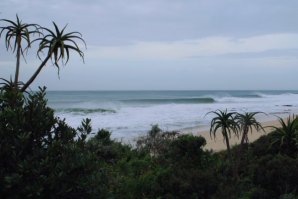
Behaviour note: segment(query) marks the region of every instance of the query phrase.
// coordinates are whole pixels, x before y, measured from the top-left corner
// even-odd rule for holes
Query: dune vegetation
[[[204,149],[206,141],[203,137],[190,135],[183,135],[176,132],[163,132],[157,125],[153,126],[147,135],[138,139],[134,147],[111,139],[111,132],[104,129],[92,130],[91,120],[87,118],[76,128],[70,127],[63,118],[56,117],[53,110],[47,105],[46,94],[46,88],[40,88],[37,92],[28,91],[29,86],[43,68],[47,65],[49,60],[59,68],[60,64],[67,63],[71,52],[76,52],[83,58],[83,54],[76,42],[80,41],[84,42],[80,33],[76,32],[65,33],[65,26],[61,31],[54,22],[54,31],[35,24],[23,24],[17,16],[17,21],[1,20],[7,25],[1,28],[1,38],[6,43],[6,48],[16,54],[16,73],[15,80],[8,80],[2,79],[0,95],[0,198],[199,198],[206,199],[210,198],[249,199],[293,199],[298,198],[298,119],[295,115],[285,120],[280,119],[281,127],[275,129],[269,134],[252,143],[248,140],[247,135],[251,128],[263,128],[255,118],[256,113],[236,113],[225,110],[219,110],[209,113],[215,115],[211,123],[210,134],[215,137],[218,132],[224,135],[228,150],[217,152]],[[19,81],[18,73],[20,66],[20,60],[33,43],[39,43],[37,54],[46,51],[44,57],[39,57],[41,62],[33,76],[25,83]],[[229,139],[231,134],[237,134],[241,141],[239,146],[229,146]],[[31,39],[32,34],[38,38]]]

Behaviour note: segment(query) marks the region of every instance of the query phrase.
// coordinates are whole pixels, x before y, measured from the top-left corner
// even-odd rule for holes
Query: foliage
[[[280,155],[273,156],[271,155],[267,155],[259,159],[254,166],[252,175],[254,184],[257,184],[265,192],[273,198],[273,197],[282,195],[290,193],[297,194],[298,163],[298,160],[292,158],[288,156]]]
[[[206,114],[210,114],[211,113],[217,115],[211,120],[210,129],[210,135],[212,138],[212,134],[215,140],[217,130],[221,129],[221,132],[225,141],[227,148],[227,150],[230,161],[232,161],[231,152],[229,141],[232,132],[235,133],[236,136],[238,136],[238,131],[239,127],[238,124],[234,118],[236,113],[234,112],[228,112],[226,109],[225,111],[217,110],[218,111],[213,111]]]
[[[298,122],[298,118],[294,116],[291,118],[290,116],[285,122],[282,118],[278,118],[281,126],[280,128],[274,127],[272,127],[276,130],[272,133],[272,138],[271,147],[276,147],[278,148],[280,153],[284,153],[294,155],[297,153],[298,149]]]
[[[176,138],[178,134],[177,132],[162,132],[162,130],[157,126],[159,125],[153,125],[151,129],[146,136],[142,137],[139,138],[136,143],[136,146],[138,150],[148,152],[153,156],[156,156],[165,151],[167,146],[168,146],[167,143],[172,140]]]
[[[52,109],[48,107],[45,99],[45,88],[41,88],[39,92],[26,94],[21,93],[16,90],[9,90],[9,85],[5,85],[0,95],[0,188],[0,198],[27,198],[31,197],[50,198],[90,198],[107,193],[105,184],[107,184],[106,176],[106,172],[102,170],[97,158],[91,151],[85,150],[86,142],[85,135],[90,133],[89,120],[84,120],[78,131],[68,126],[65,121],[55,117]],[[102,187],[97,185],[102,183]]]
[[[272,146],[272,142],[278,139],[274,132],[250,144],[244,144],[245,152],[240,160],[239,178],[234,178],[230,161],[226,159],[227,150],[216,153],[202,149],[206,143],[205,138],[191,135],[180,135],[176,132],[164,132],[154,125],[145,137],[141,137],[135,148],[116,141],[111,138],[111,132],[101,129],[90,138],[92,131],[90,119],[85,119],[77,129],[68,126],[64,120],[54,116],[54,111],[47,104],[45,88],[35,93],[22,93],[17,90],[13,81],[5,81],[2,86],[0,97],[0,198],[7,198],[202,198],[206,199],[223,198],[239,199],[252,198],[258,199],[275,198],[297,198],[298,154],[297,150],[285,150],[279,147],[280,141]],[[239,147],[232,147],[231,154],[237,154]],[[232,156],[234,162],[237,156]]]
[[[38,34],[42,34],[39,30],[40,26],[36,24],[32,24],[22,23],[17,14],[16,16],[16,22],[12,21],[13,20],[1,19],[0,21],[3,22],[7,23],[9,25],[2,27],[0,27],[0,38],[4,32],[6,32],[5,37],[5,42],[6,48],[7,50],[11,49],[14,54],[17,49],[17,53],[16,57],[17,59],[16,63],[15,84],[19,83],[18,82],[19,75],[20,59],[22,55],[24,58],[24,51],[31,47],[31,35]],[[25,41],[25,48],[21,47],[24,42],[21,41]]]
[[[248,134],[250,130],[251,133],[254,127],[257,131],[262,130],[264,131],[264,129],[261,124],[261,123],[256,120],[255,116],[261,112],[246,112],[244,113],[237,113],[235,119],[242,134],[240,145],[238,148],[238,153],[237,151],[236,159],[234,167],[234,177],[238,178],[239,176],[240,159],[243,158],[243,155],[245,144],[247,145],[249,141],[248,138]]]
[[[249,140],[248,139],[248,134],[249,130],[251,133],[253,128],[255,128],[257,131],[262,130],[264,131],[264,129],[261,124],[261,123],[257,121],[255,117],[256,115],[262,113],[260,112],[247,112],[243,113],[237,113],[235,118],[238,124],[240,129],[242,132],[241,144],[242,146],[245,142],[247,144]]]
[[[37,68],[35,72],[29,79],[20,89],[21,93],[27,90],[27,89],[35,79],[50,59],[53,63],[58,69],[58,75],[60,67],[59,61],[61,61],[63,65],[67,64],[69,60],[71,51],[77,52],[84,62],[84,55],[79,46],[77,42],[80,41],[86,46],[85,42],[82,38],[81,33],[77,32],[73,32],[65,33],[66,26],[60,30],[58,26],[53,22],[54,27],[54,31],[36,24],[32,24],[22,23],[17,14],[16,18],[16,22],[6,19],[1,19],[0,22],[4,22],[6,26],[0,27],[0,39],[2,35],[5,32],[5,43],[7,50],[12,49],[13,53],[17,50],[16,63],[15,84],[19,84],[19,76],[20,60],[21,56],[25,57],[24,51],[31,47],[32,43],[39,42],[38,46],[37,55],[41,62]],[[46,51],[44,59],[40,55],[45,51]],[[32,41],[31,37],[32,36],[38,37]],[[23,41],[25,41],[25,48],[22,47]]]

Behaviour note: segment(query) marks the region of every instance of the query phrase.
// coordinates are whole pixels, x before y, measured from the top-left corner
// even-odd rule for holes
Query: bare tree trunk
[[[19,75],[20,62],[21,54],[21,39],[19,36],[17,39],[17,57],[16,68],[15,77],[15,81],[14,81],[16,86],[17,86]]]
[[[46,64],[50,58],[50,55],[47,55],[47,57],[45,59],[38,68],[32,76],[24,85],[21,89],[21,92],[23,92],[28,88],[38,75],[42,69]]]

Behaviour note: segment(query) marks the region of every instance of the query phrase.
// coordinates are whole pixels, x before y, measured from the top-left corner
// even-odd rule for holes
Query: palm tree
[[[215,140],[217,130],[221,129],[221,132],[224,138],[225,142],[227,146],[228,155],[231,162],[231,152],[230,148],[229,139],[231,136],[231,132],[235,133],[238,137],[238,125],[236,121],[234,116],[235,114],[235,112],[227,112],[227,110],[223,111],[219,110],[215,111],[212,111],[206,114],[212,113],[216,115],[211,121],[210,133],[211,139],[213,134],[213,136]]]
[[[279,118],[279,121],[281,126],[280,128],[272,126],[275,130],[274,131],[272,134],[273,139],[271,143],[271,147],[274,145],[278,145],[280,151],[282,150],[287,153],[291,153],[290,154],[296,150],[297,149],[298,139],[297,141],[298,135],[298,117],[293,115],[293,117],[288,117],[287,121],[285,121],[281,118]]]
[[[50,59],[51,59],[54,64],[58,69],[58,75],[59,73],[60,65],[59,61],[61,61],[62,65],[66,65],[69,60],[70,56],[70,51],[74,51],[78,53],[80,57],[84,60],[84,55],[76,42],[76,40],[82,41],[86,48],[86,44],[82,37],[81,33],[77,32],[73,32],[65,33],[64,32],[67,26],[65,26],[61,31],[53,21],[55,31],[51,31],[50,29],[42,27],[42,28],[46,33],[43,38],[39,38],[33,41],[39,41],[39,47],[37,53],[40,60],[41,60],[40,54],[45,50],[47,51],[44,59],[30,79],[27,81],[21,89],[22,92],[26,90],[30,84],[34,81],[37,76]]]
[[[243,150],[245,142],[247,144],[249,140],[248,141],[248,136],[249,130],[251,133],[254,127],[258,132],[260,129],[264,131],[264,129],[261,124],[261,123],[256,120],[255,116],[258,114],[263,113],[261,112],[246,112],[242,114],[241,113],[237,113],[235,117],[237,124],[238,122],[239,129],[242,133],[242,136],[236,160],[235,168],[234,172],[234,177],[238,177],[238,173],[240,162],[240,160]]]
[[[260,129],[264,131],[264,129],[261,124],[261,123],[256,120],[255,116],[258,114],[263,113],[261,112],[246,112],[242,114],[238,112],[235,118],[242,132],[242,136],[240,146],[244,145],[244,143],[248,143],[248,134],[249,130],[251,133],[254,127],[258,132]]]
[[[36,34],[36,33],[40,34],[39,29],[39,25],[35,24],[30,24],[22,23],[17,14],[16,16],[16,22],[10,20],[4,19],[0,20],[9,24],[8,26],[0,27],[1,32],[0,33],[0,38],[4,32],[6,32],[5,36],[5,40],[6,48],[7,50],[11,49],[14,54],[16,50],[16,67],[15,78],[14,83],[17,84],[18,83],[20,64],[21,55],[22,56],[24,57],[24,51],[31,47],[31,43],[30,38],[32,34]],[[22,41],[24,41],[24,45],[24,49],[22,45]]]

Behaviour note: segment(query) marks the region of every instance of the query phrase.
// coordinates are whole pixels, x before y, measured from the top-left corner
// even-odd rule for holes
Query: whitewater
[[[260,122],[274,120],[278,117],[284,117],[298,113],[298,91],[48,91],[47,96],[49,106],[54,109],[57,117],[64,118],[69,125],[75,128],[79,126],[83,118],[90,118],[92,122],[93,131],[103,128],[111,131],[113,138],[125,140],[130,140],[143,135],[150,130],[152,125],[158,124],[164,131],[180,130],[188,128],[208,128],[211,120],[214,115],[206,113],[211,111],[224,110],[239,112],[250,112],[254,111],[263,112],[266,114],[259,114],[257,118]]]

